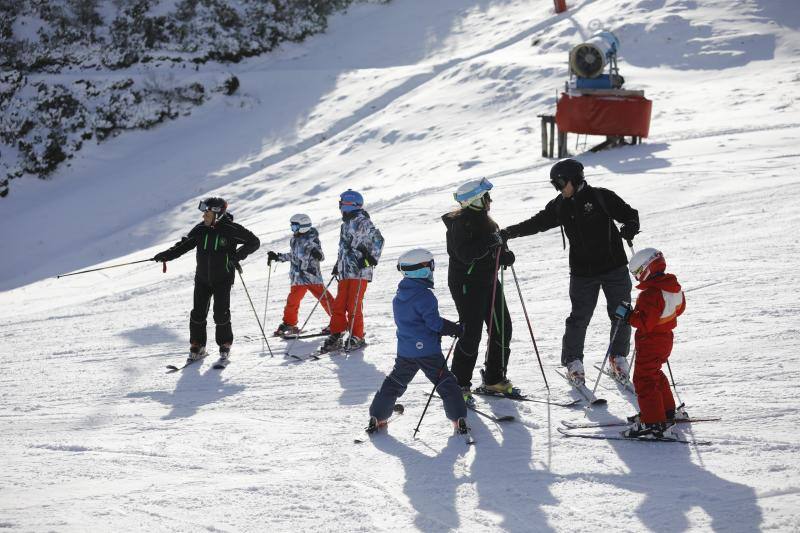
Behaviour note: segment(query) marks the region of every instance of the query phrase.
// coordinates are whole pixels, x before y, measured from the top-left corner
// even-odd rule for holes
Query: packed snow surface
[[[333,18],[328,32],[264,57],[219,67],[242,80],[240,92],[197,109],[190,117],[87,148],[53,180],[20,180],[1,203],[5,229],[0,243],[2,446],[0,474],[0,527],[26,531],[147,530],[208,531],[554,531],[641,530],[796,531],[800,528],[800,415],[798,411],[800,308],[795,280],[800,247],[800,13],[794,0],[599,0],[569,1],[570,11],[556,17],[548,0],[397,0],[385,5],[361,5]],[[598,389],[609,405],[568,409],[501,399],[479,400],[481,409],[518,418],[501,426],[469,414],[477,445],[468,448],[453,432],[435,399],[415,440],[411,437],[431,386],[419,375],[402,398],[407,410],[384,433],[360,445],[370,399],[393,363],[395,342],[390,303],[399,277],[392,263],[407,248],[425,246],[437,256],[436,291],[444,317],[457,316],[446,286],[443,214],[454,207],[452,192],[461,182],[485,175],[494,183],[492,215],[502,227],[531,216],[556,194],[548,182],[549,160],[540,157],[539,114],[554,111],[554,94],[565,82],[567,51],[599,29],[613,29],[622,41],[620,68],[629,88],[643,89],[654,102],[651,135],[644,144],[581,156],[590,184],[611,188],[639,211],[643,228],[634,245],[659,247],[687,290],[687,311],[679,321],[671,364],[680,397],[692,415],[723,418],[682,429],[684,437],[712,441],[710,446],[565,439],[556,430],[562,420],[601,421],[634,413],[633,400],[604,378]],[[365,301],[368,348],[304,363],[283,356],[286,343],[270,337],[271,358],[240,280],[233,286],[234,360],[223,372],[211,369],[212,360],[166,375],[165,364],[181,364],[187,351],[194,265],[191,253],[162,269],[152,262],[55,280],[56,274],[147,258],[173,243],[199,220],[198,199],[213,194],[227,198],[237,219],[261,237],[263,247],[244,262],[244,280],[260,320],[264,311],[267,280],[266,251],[287,251],[290,215],[307,212],[319,229],[330,272],[339,234],[338,194],[349,187],[360,191],[387,244]],[[519,281],[554,400],[574,395],[558,375],[561,334],[569,310],[567,257],[558,230],[512,241]],[[514,327],[509,378],[532,397],[548,396],[510,271],[503,274]],[[585,362],[591,385],[605,350],[609,329],[602,296],[588,333]],[[285,263],[273,271],[266,308],[268,334],[279,322],[289,283]],[[570,151],[581,152],[596,140],[570,136]],[[297,341],[293,353],[310,353],[320,340]],[[308,323],[313,331],[327,324],[319,312]]]

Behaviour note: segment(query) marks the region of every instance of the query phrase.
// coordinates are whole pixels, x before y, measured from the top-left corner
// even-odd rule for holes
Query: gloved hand
[[[158,262],[164,262],[168,261],[166,252],[160,252],[155,255],[152,259],[153,261]]]
[[[334,266],[332,270],[332,276],[337,277],[337,279],[339,274],[338,267],[338,261]]]
[[[624,224],[619,230],[620,236],[631,244],[636,234],[639,232],[637,228],[627,224]]]
[[[509,229],[502,229],[498,232],[502,240],[503,244],[505,244],[511,237],[512,239],[511,233],[507,230]]]
[[[357,250],[362,254],[364,266],[367,267],[375,266],[378,264],[378,260],[369,252],[366,247],[362,245]]]
[[[515,261],[515,256],[513,252],[507,248],[501,251],[500,260],[500,266],[507,267],[512,266]]]
[[[235,257],[233,257],[229,259],[229,263],[233,265],[234,268],[241,274],[243,270],[240,264],[238,259]]]
[[[491,233],[487,238],[487,246],[489,250],[493,250],[498,247],[503,245],[503,241],[501,237],[499,232]]]
[[[321,251],[315,248],[310,251],[310,255],[315,259],[319,261],[323,260],[323,255]]]
[[[615,311],[615,317],[619,320],[624,324],[628,323],[629,318],[633,310],[632,305],[628,302],[621,302]]]
[[[278,254],[273,251],[268,251],[268,267],[273,262],[278,262],[279,260]]]
[[[443,336],[447,336],[459,338],[463,336],[464,330],[463,325],[450,321],[446,319],[443,319],[442,330],[441,328],[440,334]]]

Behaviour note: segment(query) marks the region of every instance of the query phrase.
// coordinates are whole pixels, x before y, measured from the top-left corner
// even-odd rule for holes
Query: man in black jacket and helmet
[[[628,261],[622,240],[630,242],[639,231],[639,214],[611,190],[591,187],[584,179],[583,164],[573,159],[558,161],[551,169],[550,182],[561,194],[546,204],[545,208],[529,219],[501,230],[501,237],[508,239],[531,235],[560,226],[570,243],[569,261],[570,267],[570,283],[569,292],[572,309],[567,321],[562,343],[561,363],[567,368],[568,376],[573,382],[584,383],[585,376],[582,362],[586,330],[593,314],[601,287],[607,302],[607,310],[613,332],[615,326],[615,310],[621,302],[630,302],[631,282],[627,268]],[[620,324],[611,349],[611,370],[621,377],[628,378],[629,368],[626,358],[630,347],[630,325]],[[623,224],[619,230],[613,220]]]
[[[183,239],[167,250],[154,255],[153,261],[166,262],[177,258],[196,247],[197,262],[194,292],[194,304],[190,316],[190,361],[201,359],[206,355],[206,321],[212,296],[214,300],[213,315],[216,326],[216,339],[220,352],[220,360],[227,362],[233,338],[230,310],[230,293],[236,270],[241,271],[240,262],[260,247],[260,241],[254,234],[239,224],[233,222],[233,216],[227,212],[227,203],[223,198],[212,197],[200,202],[198,209],[203,212],[203,221],[195,226]]]

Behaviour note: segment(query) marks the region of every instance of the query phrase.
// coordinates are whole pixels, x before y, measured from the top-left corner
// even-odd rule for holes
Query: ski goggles
[[[427,268],[432,272],[435,268],[435,263],[433,259],[430,261],[421,263],[413,264],[397,264],[397,270],[403,272],[411,272]]]
[[[212,211],[210,212],[217,213],[217,214],[223,212],[225,208],[220,206],[208,206],[205,201],[201,201],[199,204],[198,209],[203,212]]]
[[[559,176],[552,179],[551,183],[557,191],[562,191],[570,180],[561,176]]]
[[[470,202],[482,197],[488,197],[488,193],[493,187],[492,183],[486,178],[481,178],[481,180],[472,188],[459,194],[458,192],[454,193],[455,200],[461,203],[466,202]]]
[[[350,211],[360,209],[361,205],[357,202],[353,201],[341,200],[339,202],[339,209],[341,210]]]
[[[308,224],[290,223],[290,228],[292,232],[296,233],[302,229],[306,229],[312,227],[310,226],[312,225]]]

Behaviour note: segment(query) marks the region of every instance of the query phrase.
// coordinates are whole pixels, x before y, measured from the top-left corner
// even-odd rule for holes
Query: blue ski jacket
[[[406,358],[415,358],[441,354],[441,333],[444,322],[438,311],[438,302],[432,290],[433,282],[423,279],[404,278],[399,283],[397,292],[393,300],[393,310],[397,331],[397,355]]]

